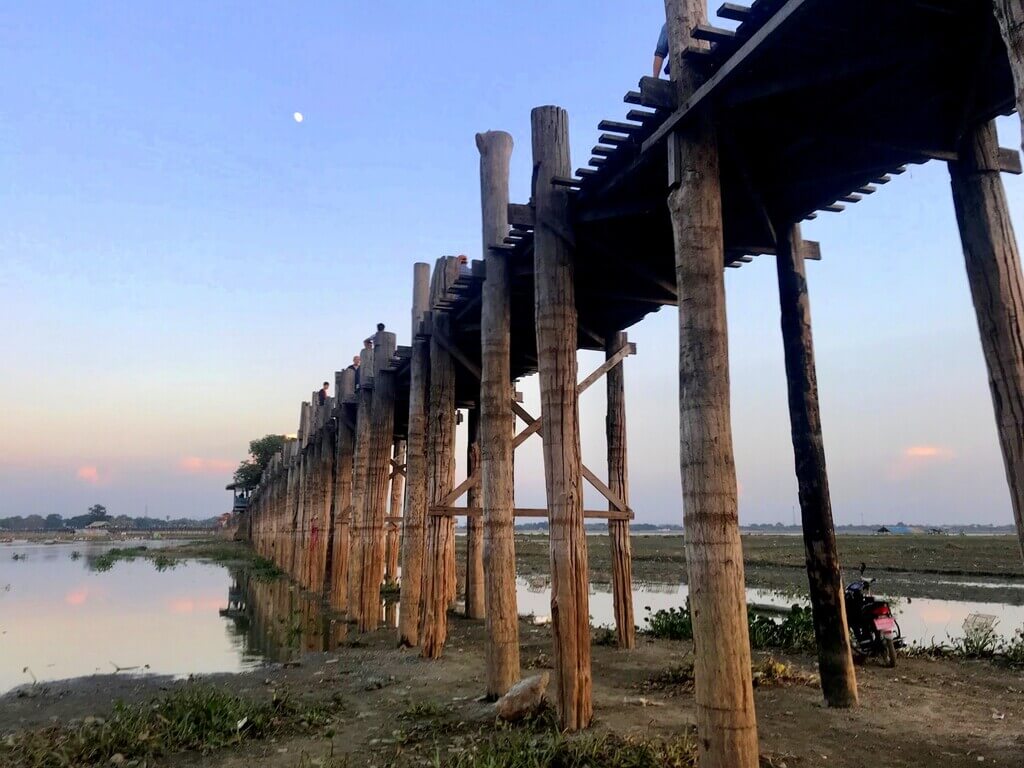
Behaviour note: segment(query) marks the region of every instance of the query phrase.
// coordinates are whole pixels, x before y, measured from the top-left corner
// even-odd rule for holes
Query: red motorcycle
[[[861,578],[847,585],[844,592],[844,599],[853,650],[863,656],[880,656],[886,666],[891,668],[896,666],[896,650],[905,646],[898,622],[894,617],[888,602],[871,595],[871,587],[875,580],[864,577],[866,566],[861,562],[860,571]]]

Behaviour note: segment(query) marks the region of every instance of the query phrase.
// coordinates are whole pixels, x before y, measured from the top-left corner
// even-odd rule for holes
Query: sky
[[[300,401],[347,362],[380,320],[407,342],[413,263],[457,252],[481,258],[477,131],[501,128],[515,137],[510,198],[523,203],[530,196],[529,114],[534,105],[557,104],[569,110],[575,166],[584,165],[602,118],[622,119],[622,95],[647,71],[665,10],[661,1],[383,2],[94,2],[5,3],[0,10],[0,427],[0,514],[77,514],[100,502],[113,514],[208,517],[229,509],[224,485],[254,436],[296,431]],[[824,214],[804,226],[804,237],[821,241],[824,260],[808,266],[824,433],[836,522],[1011,523],[1012,515],[944,164],[930,163],[910,170],[841,215]],[[733,425],[743,524],[798,520],[774,266],[768,256],[727,273]],[[640,354],[626,361],[631,502],[638,522],[681,522],[675,308],[666,308],[629,330]],[[604,475],[603,387],[596,386],[581,401],[584,462]],[[540,439],[532,438],[517,454],[517,503],[544,505]],[[1003,175],[1015,226],[1024,232],[1023,178]],[[1002,146],[1020,146],[1016,117],[998,122]],[[527,407],[539,414],[535,379],[521,382]],[[580,353],[580,378],[601,362],[594,353]]]

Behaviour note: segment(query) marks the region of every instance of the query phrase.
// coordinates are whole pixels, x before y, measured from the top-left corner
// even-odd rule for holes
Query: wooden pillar
[[[483,519],[478,516],[468,516],[467,521],[467,538],[465,592],[465,615],[471,619],[483,619],[485,615],[483,541]],[[479,472],[480,456],[479,427],[479,407],[469,408],[467,422],[467,477]],[[480,508],[480,492],[478,484],[467,492],[467,507]]]
[[[567,114],[562,108],[547,106],[533,109],[531,117],[535,189],[536,225],[534,240],[535,309],[544,460],[550,535],[551,596],[554,649],[555,698],[563,728],[574,731],[589,726],[592,716],[592,702],[587,545],[584,524],[576,358],[577,328],[573,266],[574,239],[566,189],[551,184],[552,178],[572,176]]]
[[[397,467],[393,467],[391,471],[391,486],[389,516],[393,518],[398,518],[402,516],[402,511],[404,484],[404,474],[397,469],[406,463],[406,441],[398,437],[394,442],[393,458]],[[394,583],[398,580],[399,548],[399,538],[400,523],[392,521],[387,526],[385,576],[385,582]]]
[[[320,450],[321,493],[322,497],[319,536],[316,547],[317,557],[317,568],[315,581],[313,586],[318,593],[326,595],[330,591],[331,575],[328,571],[332,564],[330,544],[334,521],[335,464],[336,454],[336,432],[329,423],[334,406],[334,398],[327,398],[323,409]]]
[[[426,422],[429,379],[429,341],[419,333],[421,321],[429,305],[430,266],[425,263],[416,263],[414,267],[414,280],[412,314],[412,347],[410,365],[410,390],[407,440],[406,501],[403,519],[402,552],[402,567],[398,637],[400,646],[415,647],[420,642],[419,626],[422,612],[423,594],[422,586],[425,554],[425,528],[427,509]]]
[[[858,702],[857,686],[849,640],[842,581],[831,506],[818,398],[809,298],[799,225],[778,228],[777,267],[791,428],[801,509],[802,527],[822,690],[827,704],[832,707],[851,707]]]
[[[954,202],[965,258],[965,263],[987,367],[999,437],[1021,549],[1024,555],[1024,285],[1018,248],[999,171],[998,148],[994,123],[989,122],[970,131],[960,147],[959,160],[949,164]]]
[[[363,572],[362,545],[365,522],[364,518],[368,455],[370,450],[371,434],[372,388],[362,384],[372,376],[374,360],[374,350],[364,348],[360,354],[360,385],[357,390],[358,406],[353,468],[352,519],[350,528],[348,603],[349,618],[357,622],[361,620],[360,613]]]
[[[476,141],[480,154],[482,238],[486,277],[482,287],[481,329],[481,352],[482,372],[480,396],[481,486],[484,531],[483,554],[484,563],[486,642],[485,648],[486,694],[490,699],[503,695],[520,678],[520,664],[515,572],[513,447],[515,419],[511,406],[510,335],[510,279],[508,262],[503,252],[492,247],[501,244],[508,231],[509,169],[514,140],[508,133],[492,131],[476,135]]]
[[[633,607],[630,530],[629,520],[609,520],[608,526],[612,563],[612,582],[613,600],[618,646],[623,649],[635,649],[635,623]],[[620,361],[618,365],[609,370],[606,377],[607,389],[607,405],[606,428],[609,488],[628,505],[629,495],[624,374],[624,364]],[[611,357],[629,342],[626,333],[617,333],[609,336],[606,346],[606,357]],[[609,502],[609,510],[614,511],[614,506]]]
[[[335,510],[332,549],[333,564],[332,571],[331,604],[335,610],[346,611],[348,607],[348,577],[352,507],[353,471],[355,431],[347,413],[347,407],[343,402],[355,394],[355,369],[347,368],[336,375],[337,411],[336,460],[334,506]]]
[[[427,437],[427,460],[428,498],[430,506],[439,505],[454,486],[454,439],[456,422],[454,361],[446,346],[439,341],[439,334],[450,338],[450,320],[446,312],[433,312],[430,345],[430,374]],[[428,515],[426,543],[427,553],[424,577],[423,616],[421,627],[422,656],[434,659],[441,657],[447,634],[447,611],[451,598],[451,570],[450,554],[454,546],[454,517]],[[446,268],[443,260],[438,262],[434,270]]]
[[[674,237],[679,314],[680,452],[686,555],[695,650],[695,691],[698,737],[698,761],[702,768],[757,768],[759,757],[746,606],[743,558],[738,521],[738,500],[731,427],[724,265],[724,247],[717,140],[710,112],[693,115],[683,128],[668,137],[670,194],[668,204]],[[671,55],[672,76],[680,104],[693,93],[700,80],[683,59],[685,49],[702,45],[691,36],[691,29],[706,22],[706,0],[665,0]]]
[[[1022,127],[1022,148],[1024,148],[1024,2],[1020,0],[992,0],[1003,40],[1006,47],[1016,89],[1016,107]]]
[[[389,369],[396,345],[396,334],[379,329],[374,338],[371,419],[369,445],[367,453],[367,477],[364,498],[361,544],[362,555],[361,602],[357,614],[360,632],[374,631],[379,627],[381,616],[381,602],[380,587],[383,581],[385,566],[385,520],[389,495],[390,460],[393,448],[395,384],[394,372]]]

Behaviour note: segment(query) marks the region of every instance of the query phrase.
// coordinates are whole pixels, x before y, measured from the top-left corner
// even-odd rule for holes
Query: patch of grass
[[[650,614],[644,619],[648,626],[646,632],[656,638],[676,640],[688,640],[693,638],[692,620],[688,606],[681,608],[671,608],[651,613],[651,609],[645,606],[645,610]]]
[[[75,550],[70,553],[70,560],[76,561],[80,559],[83,555],[77,550]]]
[[[303,707],[284,697],[261,701],[244,699],[210,686],[188,685],[148,704],[128,705],[118,702],[108,718],[87,718],[83,721],[12,734],[0,742],[0,764],[20,768],[64,768],[68,766],[95,766],[145,760],[185,751],[208,752],[253,739],[262,739],[293,731],[318,727],[329,723],[330,713],[324,708]]]
[[[14,553],[12,556],[12,561],[19,561],[19,560],[23,561],[27,559],[27,554]]]
[[[756,649],[779,649],[789,652],[815,652],[816,646],[811,608],[794,605],[786,616],[780,621],[748,611],[748,624],[751,646]]]
[[[449,707],[442,706],[433,702],[410,702],[399,716],[403,720],[410,721],[425,720],[441,718],[449,715],[451,711]]]
[[[594,631],[592,639],[592,644],[596,646],[608,646],[613,647],[618,645],[618,638],[615,631],[607,627],[599,627]]]
[[[274,581],[285,576],[285,572],[281,569],[271,560],[255,555],[248,567],[249,572],[256,581],[267,582]]]
[[[986,660],[1015,667],[1024,667],[1024,628],[1018,629],[1009,640],[1003,639],[997,632],[994,625],[967,629],[963,637],[953,638],[947,637],[948,642],[933,642],[929,644],[912,644],[904,652],[911,657],[964,659],[973,660]]]
[[[381,585],[380,593],[383,598],[394,598],[400,596],[400,587],[397,581],[387,581]]]
[[[435,759],[434,765],[446,768],[546,768],[550,766],[561,768],[689,768],[696,765],[696,747],[693,738],[688,735],[669,740],[626,737],[610,734],[587,734],[572,736],[556,731],[540,733],[530,730],[518,730],[506,729],[471,745],[459,753],[451,755],[444,759]]]
[[[117,562],[124,561],[132,561],[147,554],[148,550],[147,546],[135,546],[137,547],[117,548],[113,548],[102,554],[90,560],[89,564],[91,569],[98,572],[105,572],[110,570]]]
[[[782,620],[748,611],[748,624],[751,646],[756,649],[778,649],[790,652],[813,652],[816,648],[812,616],[810,609],[795,604]],[[651,613],[645,618],[648,634],[657,638],[675,640],[688,640],[693,638],[692,618],[688,606],[680,608],[672,608]]]

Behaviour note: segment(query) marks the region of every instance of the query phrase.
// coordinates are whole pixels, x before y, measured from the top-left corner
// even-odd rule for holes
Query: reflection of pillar
[[[478,515],[468,515],[467,520],[467,537],[465,591],[465,610],[467,618],[476,619],[484,618],[485,605],[484,594],[483,529],[483,519]],[[467,476],[471,477],[479,472],[480,454],[479,431],[479,408],[473,407],[468,410],[467,459]],[[467,491],[467,507],[476,509],[480,507],[479,483]]]
[[[544,459],[550,539],[552,627],[554,643],[555,697],[563,729],[576,730],[589,726],[593,710],[592,699],[587,546],[584,526],[576,360],[577,328],[573,268],[573,240],[568,191],[551,183],[554,178],[571,176],[567,112],[561,108],[551,106],[535,108],[531,113],[536,216],[534,243],[535,311]]]
[[[668,204],[673,233],[679,313],[679,370],[680,456],[686,553],[694,636],[698,761],[702,768],[757,768],[759,757],[745,593],[743,559],[739,530],[737,487],[731,429],[728,345],[724,275],[724,244],[717,139],[711,114],[705,107],[668,137],[671,187]],[[680,105],[693,94],[700,80],[683,55],[686,50],[704,45],[692,37],[692,30],[707,20],[705,0],[665,0],[673,82]]]

